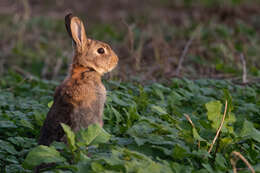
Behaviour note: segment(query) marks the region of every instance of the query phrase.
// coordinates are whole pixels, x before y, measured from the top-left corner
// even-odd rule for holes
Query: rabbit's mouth
[[[96,71],[98,74],[102,76],[103,74],[111,71],[117,66],[118,62],[118,57],[115,55],[113,55],[109,57],[109,60],[107,60],[104,62],[99,62],[102,61],[103,60],[99,59],[100,61],[85,61],[84,63],[84,67],[89,68],[87,69],[92,69],[92,71]]]
[[[88,63],[87,66],[88,69],[92,69],[92,71],[96,71],[98,74],[103,75],[105,72],[106,74],[106,69],[97,67],[97,66],[92,63]]]
[[[115,65],[109,68],[99,68],[97,67],[92,69],[95,71],[101,75],[101,76],[105,74],[106,73],[110,72],[112,70],[117,66]]]

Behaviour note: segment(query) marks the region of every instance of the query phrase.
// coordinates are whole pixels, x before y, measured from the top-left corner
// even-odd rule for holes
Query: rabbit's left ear
[[[77,53],[82,53],[86,50],[87,46],[87,37],[85,31],[84,25],[82,21],[77,17],[72,15],[73,14],[69,14],[65,16],[65,23],[68,34],[72,37],[73,40],[76,45],[76,50],[79,52]]]

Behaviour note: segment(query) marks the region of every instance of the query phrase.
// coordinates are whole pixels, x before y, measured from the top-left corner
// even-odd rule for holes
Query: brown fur
[[[101,81],[101,76],[105,73],[110,71],[117,65],[118,59],[116,55],[110,47],[109,45],[99,41],[88,39],[85,33],[85,29],[82,21],[77,17],[68,14],[65,18],[66,26],[68,33],[73,39],[75,51],[72,65],[69,73],[66,79],[56,89],[54,96],[54,102],[47,115],[47,117],[41,129],[41,133],[37,144],[44,145],[49,145],[54,141],[62,141],[64,138],[64,132],[60,124],[64,123],[70,126],[73,131],[78,131],[81,127],[86,129],[90,124],[97,123],[103,125],[102,117],[104,105],[106,98],[106,90]],[[103,47],[105,53],[101,54],[96,50]]]

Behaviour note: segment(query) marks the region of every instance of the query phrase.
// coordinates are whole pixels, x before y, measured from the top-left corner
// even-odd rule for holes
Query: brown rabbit
[[[74,132],[78,130],[82,127],[85,128],[91,124],[96,123],[103,125],[102,117],[104,104],[106,99],[106,90],[101,80],[101,76],[105,73],[110,71],[115,68],[118,62],[118,57],[110,47],[108,44],[87,38],[83,23],[79,18],[72,15],[73,14],[68,14],[65,18],[66,29],[73,40],[75,50],[72,64],[68,75],[61,85],[57,87],[54,96],[54,102],[47,115],[47,117],[41,129],[41,133],[38,142],[39,145],[49,145],[54,141],[61,141],[64,136],[64,132],[60,124],[64,123],[70,126]]]

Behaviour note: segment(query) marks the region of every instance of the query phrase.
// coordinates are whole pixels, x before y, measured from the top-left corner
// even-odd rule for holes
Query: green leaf
[[[48,108],[51,108],[52,104],[53,106],[53,101],[49,101],[51,102],[48,102]]]
[[[199,141],[207,141],[201,137],[198,133],[196,129],[197,128],[192,128],[193,135],[194,139],[198,140]]]
[[[121,106],[128,106],[129,104],[118,97],[117,95],[113,94],[111,95],[112,101]]]
[[[110,134],[106,132],[103,128],[99,127],[101,128],[101,130],[97,137],[92,141],[90,145],[94,145],[108,142],[111,136]]]
[[[232,112],[228,112],[225,118],[225,120],[223,126],[223,130],[221,131],[226,132],[227,132],[231,134],[234,134],[234,130],[233,125],[235,121],[236,123],[236,118],[234,114]]]
[[[0,151],[3,151],[13,155],[16,155],[18,153],[12,144],[6,141],[0,139]]]
[[[208,119],[212,121],[212,126],[216,131],[219,127],[221,122],[222,116],[221,111],[222,105],[220,101],[212,101],[207,103],[206,102],[206,106]]]
[[[63,123],[61,123],[61,125],[66,135],[70,150],[73,151],[75,151],[77,148],[75,144],[75,135],[74,133],[69,126]]]
[[[32,123],[25,119],[21,119],[19,122],[20,126],[22,126],[32,129],[34,129],[33,125],[32,124]]]
[[[51,143],[51,147],[53,147],[58,150],[62,150],[66,149],[66,144],[62,142],[59,142],[55,141]]]
[[[223,95],[224,93],[223,99],[224,103],[226,100],[228,104],[227,110],[230,112],[234,109],[233,104],[232,97],[230,93],[227,89],[223,89]]]
[[[255,128],[254,127],[253,123],[247,120],[245,120],[243,126],[242,131],[241,129],[240,135],[241,137],[245,137],[249,138],[248,137],[253,139],[257,141],[258,142],[260,142],[260,131]]]
[[[222,137],[224,138],[220,138],[220,148],[223,148],[228,145],[234,143],[234,139],[230,137]]]
[[[115,116],[116,121],[114,122],[117,124],[118,124],[122,121],[122,117],[120,113],[113,107],[111,106],[110,108]]]
[[[91,167],[93,171],[97,172],[101,172],[105,170],[104,169],[102,165],[96,162],[92,162],[94,163],[91,163]]]
[[[223,168],[225,168],[227,163],[225,159],[222,154],[218,153],[217,152],[215,160],[216,164]]]
[[[79,162],[77,165],[77,173],[86,173],[87,171],[85,170],[91,170],[90,164],[85,162]]]
[[[10,164],[5,167],[5,171],[3,172],[10,173],[21,173],[28,172],[20,165],[18,164],[20,163],[15,163],[17,164]]]
[[[86,146],[96,144],[102,143],[106,143],[110,138],[110,134],[109,134],[97,124],[90,124],[87,129],[82,129],[78,132],[77,133],[77,141],[78,139],[77,145],[82,146]]]
[[[24,162],[23,163],[23,167],[29,169],[33,169],[34,167],[43,163],[53,163],[62,162],[66,161],[66,159],[60,155],[60,153],[55,149],[51,147],[41,145],[34,148],[30,151],[26,157]]]
[[[207,150],[203,150],[199,149],[200,150],[193,150],[191,154],[192,156],[196,156],[198,158],[203,158],[201,157],[206,158],[211,158],[212,157],[208,152]]]
[[[208,103],[206,103],[207,113],[208,119],[211,120],[211,124],[214,129],[217,130],[220,126],[222,119],[224,115],[221,113],[222,105],[220,101],[212,101]],[[228,132],[231,134],[235,133],[234,132],[232,124],[236,121],[235,115],[227,110],[226,116],[224,121],[223,126],[221,130],[223,132]]]
[[[215,173],[210,164],[202,163],[203,167],[210,173]]]
[[[174,148],[172,153],[172,157],[176,159],[181,159],[179,160],[183,159],[184,159],[184,158],[187,154],[188,153],[187,149],[182,146],[178,144],[176,144]]]
[[[167,114],[167,113],[164,109],[159,106],[154,105],[150,107],[152,108],[152,110],[160,115],[163,114]]]
[[[5,160],[7,162],[14,163],[15,164],[19,164],[18,158],[12,155],[10,155],[6,157]]]
[[[36,144],[36,139],[23,137],[17,136],[15,137],[9,137],[8,140],[9,141],[16,146],[22,147],[25,148],[30,148],[36,145],[37,143]]]
[[[76,154],[76,158],[75,156],[77,162],[87,162],[87,163],[92,159],[86,155],[86,151],[84,149],[82,150],[78,150]]]
[[[0,121],[0,128],[17,128],[17,126],[11,121]]]

